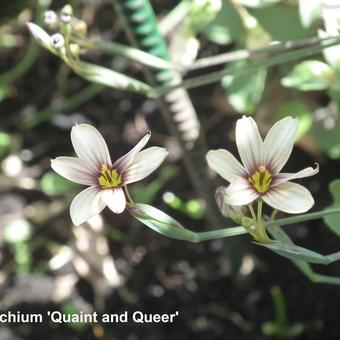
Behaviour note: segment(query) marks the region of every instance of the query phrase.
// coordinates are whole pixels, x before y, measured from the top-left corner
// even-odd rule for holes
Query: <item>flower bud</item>
[[[73,10],[71,6],[72,5],[65,5],[62,9],[61,11],[60,18],[61,21],[66,24],[70,22],[73,14]]]
[[[218,187],[215,194],[215,198],[218,206],[221,213],[224,217],[228,217],[236,221],[240,221],[244,216],[241,206],[234,206],[230,205],[225,202],[225,196],[227,195],[226,190],[227,192],[227,187],[219,186],[221,187]]]
[[[50,10],[49,10],[45,12],[43,18],[45,24],[51,29],[53,29],[57,27],[58,25],[58,19],[57,15],[54,11]]]
[[[73,43],[69,45],[70,52],[71,54],[74,58],[78,58],[80,54],[80,49],[79,45],[75,44],[73,44]]]
[[[60,33],[57,33],[52,36],[51,37],[51,43],[54,48],[59,49],[63,47],[64,47],[65,43],[65,39],[64,38]]]
[[[87,33],[87,25],[85,21],[81,20],[75,20],[74,24],[72,21],[72,28],[77,35],[77,36],[81,37],[85,37]]]

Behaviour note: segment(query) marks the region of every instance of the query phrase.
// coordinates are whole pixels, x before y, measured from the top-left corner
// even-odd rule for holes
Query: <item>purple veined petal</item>
[[[318,173],[319,171],[319,167],[318,163],[315,163],[315,168],[309,167],[306,168],[296,173],[280,173],[274,177],[272,182],[271,187],[274,187],[278,185],[294,179],[296,179],[308,177],[312,176]]]
[[[89,167],[95,171],[99,172],[103,163],[109,167],[112,165],[110,156],[106,142],[102,136],[96,128],[88,124],[80,124],[72,127],[71,134],[71,140],[76,153],[79,158],[87,162]]]
[[[286,117],[275,123],[268,133],[264,141],[263,148],[264,166],[266,166],[272,174],[278,174],[283,167],[286,163],[291,153],[293,148],[298,127],[298,118]]]
[[[160,166],[168,154],[168,152],[166,149],[159,147],[150,147],[138,153],[130,165],[122,172],[123,182],[125,184],[132,183],[141,180],[149,175]]]
[[[244,168],[240,163],[229,151],[222,149],[216,150],[211,150],[207,153],[206,158],[209,166],[212,169],[229,182],[233,182],[233,180],[237,177],[246,175],[246,172]]]
[[[236,122],[236,142],[240,157],[244,166],[246,170],[249,175],[253,173],[255,169],[259,166],[263,164],[263,154],[262,156],[263,143],[262,139],[260,135],[255,121],[250,117],[244,116]]]
[[[314,200],[309,190],[302,186],[296,183],[290,182],[280,183],[277,187],[272,188],[262,196],[262,199],[269,205],[275,209],[288,213],[293,214],[303,213],[309,210],[314,204]]]
[[[96,175],[87,164],[86,162],[80,159],[72,157],[59,157],[51,160],[51,166],[54,171],[63,177],[67,179],[76,183],[91,186],[96,184]]]
[[[250,182],[244,178],[240,177],[236,179],[228,186],[224,197],[226,205],[227,204],[235,206],[245,205],[249,204],[255,200],[259,197],[259,193],[257,193],[255,189],[251,186]]]
[[[92,217],[98,214],[105,208],[106,204],[102,201],[101,196],[101,192],[98,187],[92,186],[80,192],[73,200],[70,207],[70,213],[73,224],[77,226],[83,223]]]
[[[139,151],[146,145],[149,140],[151,136],[151,132],[149,130],[146,135],[137,143],[137,145],[126,154],[120,158],[114,163],[113,167],[118,169],[121,174],[132,162],[135,158]]]
[[[103,201],[104,201],[111,211],[117,214],[118,214],[122,213],[125,209],[126,205],[126,200],[124,192],[122,188],[118,187],[119,188],[107,189],[103,190],[101,193],[101,197]]]

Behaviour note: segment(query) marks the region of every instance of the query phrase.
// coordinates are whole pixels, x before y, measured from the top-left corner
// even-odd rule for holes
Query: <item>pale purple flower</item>
[[[209,151],[206,156],[209,166],[226,180],[231,183],[225,192],[224,198],[226,203],[233,206],[247,205],[260,198],[273,208],[289,213],[302,213],[307,211],[314,205],[314,200],[310,192],[303,186],[289,181],[291,180],[315,175],[319,170],[319,166],[306,168],[296,173],[279,173],[286,163],[292,151],[298,126],[298,118],[287,117],[279,121],[272,127],[263,142],[255,122],[251,117],[243,117],[237,121],[236,128],[236,143],[243,165],[227,150],[221,149]]]
[[[76,183],[89,186],[88,188],[80,192],[73,200],[70,207],[70,213],[73,224],[78,225],[86,221],[91,217],[98,214],[107,206],[115,213],[119,214],[125,210],[126,204],[126,199],[123,187],[129,184],[141,180],[146,177],[159,167],[169,152],[165,149],[160,147],[150,147],[142,151],[140,150],[146,145],[151,135],[149,131],[133,149],[112,164],[108,148],[102,136],[97,129],[90,125],[86,124],[80,124],[73,127],[71,131],[71,140],[76,153],[79,158],[71,157],[58,157],[51,161],[51,167],[60,175]]]

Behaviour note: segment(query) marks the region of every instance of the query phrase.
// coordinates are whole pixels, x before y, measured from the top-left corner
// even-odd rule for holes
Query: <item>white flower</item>
[[[160,147],[152,147],[139,151],[146,145],[151,135],[149,131],[133,149],[112,164],[108,148],[102,136],[97,129],[90,125],[86,124],[80,124],[73,127],[71,131],[71,140],[76,153],[79,158],[69,157],[58,157],[51,161],[51,167],[60,175],[71,181],[88,186],[90,187],[80,192],[73,200],[70,207],[70,213],[72,221],[74,225],[79,225],[87,220],[91,217],[100,213],[107,205],[113,212],[118,214],[124,212],[126,205],[126,200],[123,187],[131,183],[141,180],[153,172],[163,161],[169,152],[165,149]]]
[[[226,180],[231,183],[226,191],[224,198],[227,204],[238,206],[249,204],[255,200],[260,198],[273,208],[289,213],[300,213],[305,212],[313,206],[314,200],[309,191],[304,187],[298,184],[290,182],[290,180],[315,175],[319,170],[318,163],[314,169],[311,167],[306,168],[296,173],[279,173],[287,161],[292,151],[298,126],[298,120],[291,117],[287,117],[279,121],[272,127],[263,142],[255,122],[251,117],[244,117],[238,120],[236,126],[236,143],[243,165],[229,152],[223,149],[209,151],[206,156],[209,166]]]

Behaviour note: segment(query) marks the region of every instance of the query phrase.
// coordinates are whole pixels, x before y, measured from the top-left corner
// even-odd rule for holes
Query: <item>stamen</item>
[[[101,175],[102,176],[98,177],[98,182],[100,186],[104,189],[107,189],[117,187],[121,185],[123,181],[121,176],[116,169],[114,169],[110,170],[107,166],[106,164],[103,164],[101,168]]]
[[[258,166],[258,171],[254,172],[248,179],[252,184],[255,189],[260,193],[265,193],[270,187],[271,182],[272,180],[272,176],[266,168],[262,165]]]

